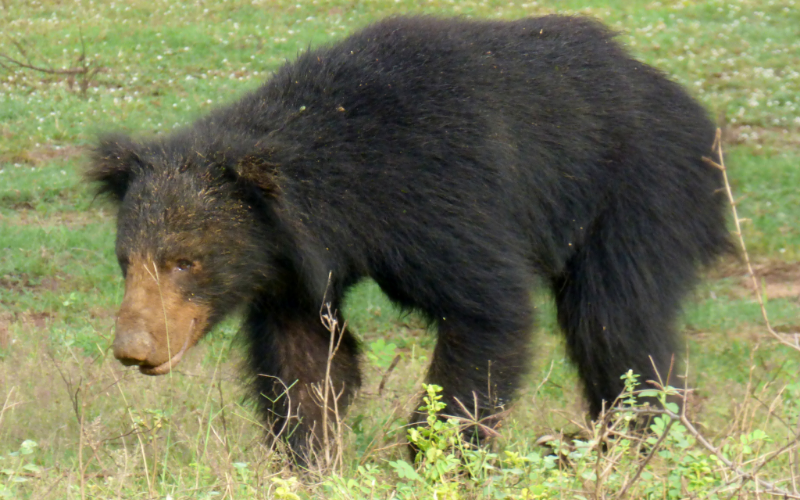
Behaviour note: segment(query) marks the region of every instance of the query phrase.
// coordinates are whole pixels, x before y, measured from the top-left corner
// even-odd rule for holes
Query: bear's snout
[[[114,357],[124,365],[129,366],[146,364],[145,363],[153,349],[154,344],[151,335],[142,329],[121,327],[118,325],[116,331],[115,339],[112,346]]]
[[[130,260],[126,275],[124,297],[117,316],[115,339],[112,346],[114,356],[125,366],[138,366],[141,372],[148,375],[161,375],[167,373],[180,362],[184,354],[208,329],[209,308],[204,304],[189,300],[176,282],[175,273],[170,272],[168,266],[156,267],[153,258],[135,255]]]

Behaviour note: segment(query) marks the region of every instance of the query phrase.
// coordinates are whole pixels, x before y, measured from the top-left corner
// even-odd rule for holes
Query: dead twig
[[[660,448],[670,431],[675,421],[676,420],[670,420],[663,432],[645,459],[638,467],[632,479],[626,483],[618,497],[621,500],[626,497],[631,486],[635,484],[646,467]]]
[[[753,285],[753,290],[760,308],[764,322],[768,332],[778,341],[782,344],[794,349],[800,352],[800,334],[793,334],[794,339],[791,341],[783,335],[775,331],[771,325],[764,303],[760,287],[749,256],[740,223],[746,219],[739,218],[733,193],[728,179],[727,172],[724,162],[723,152],[721,138],[721,130],[717,129],[715,140],[712,150],[716,150],[719,162],[717,162],[707,157],[703,157],[703,161],[721,171],[723,175],[724,185],[730,204],[736,231],[735,233],[738,239],[743,255],[746,266]]]
[[[664,408],[660,409],[648,408],[612,408],[609,413],[628,412],[643,416],[665,416],[674,421],[678,421],[685,427],[687,432],[691,435],[708,451],[715,455],[717,459],[736,475],[736,479],[740,479],[744,482],[752,481],[761,488],[763,493],[780,496],[787,499],[800,499],[800,495],[778,487],[775,483],[758,478],[756,474],[766,462],[792,448],[800,439],[800,434],[784,447],[762,458],[762,462],[752,471],[743,470],[726,457],[721,451],[707,440],[694,426],[684,413],[676,413]]]
[[[390,365],[384,373],[380,381],[378,388],[378,396],[381,396],[389,377],[398,364],[401,358],[399,354],[394,357],[394,358]]]
[[[339,413],[338,401],[346,390],[345,386],[337,393],[331,374],[331,370],[334,358],[340,347],[347,324],[339,325],[336,312],[332,310],[330,302],[326,302],[320,312],[320,318],[324,326],[330,333],[329,345],[323,390],[313,386],[312,390],[321,401],[322,411],[323,450],[325,461],[325,469],[330,470],[341,470],[343,441],[342,430],[342,419]],[[331,449],[331,438],[329,434],[329,429],[335,433],[335,451]],[[329,423],[329,413],[332,409],[334,421]]]
[[[104,71],[103,67],[95,64],[95,62],[87,58],[85,41],[81,31],[79,34],[81,47],[81,52],[76,61],[77,65],[69,68],[55,68],[51,65],[47,65],[35,64],[22,44],[17,40],[11,40],[11,42],[22,57],[22,59],[16,58],[4,53],[0,53],[0,68],[11,70],[18,68],[30,70],[46,74],[60,76],[66,76],[70,88],[73,87],[75,78],[79,77],[79,87],[81,96],[85,98],[91,82],[98,73]]]

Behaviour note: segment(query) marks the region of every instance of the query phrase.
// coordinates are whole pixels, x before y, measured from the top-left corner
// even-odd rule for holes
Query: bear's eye
[[[190,260],[186,259],[180,259],[176,262],[175,269],[177,271],[187,271],[191,270],[194,266],[194,262]]]

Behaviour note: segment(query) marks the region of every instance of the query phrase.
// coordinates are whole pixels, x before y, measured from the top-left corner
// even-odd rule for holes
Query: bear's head
[[[279,251],[270,218],[275,216],[273,204],[279,192],[275,165],[269,162],[268,150],[230,138],[212,142],[187,134],[174,136],[168,141],[135,142],[124,136],[110,136],[102,139],[95,151],[86,177],[97,184],[99,193],[108,194],[118,205],[116,254],[125,280],[124,297],[117,316],[113,354],[124,364],[138,366],[143,374],[157,375],[169,372],[189,349],[220,319],[245,301],[275,273],[274,266]],[[250,154],[259,149],[263,154]]]

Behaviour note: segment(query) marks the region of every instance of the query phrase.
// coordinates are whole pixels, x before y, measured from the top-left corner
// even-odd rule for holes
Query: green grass
[[[793,1],[565,1],[561,2],[449,1],[175,1],[15,2],[0,2],[0,54],[25,61],[14,42],[20,43],[33,65],[60,68],[77,67],[84,42],[87,62],[102,68],[82,96],[79,81],[13,66],[0,67],[0,402],[0,498],[223,498],[294,498],[390,498],[393,490],[403,498],[430,498],[428,486],[402,478],[388,463],[406,456],[396,444],[404,435],[403,425],[435,341],[418,317],[399,315],[372,282],[361,285],[348,296],[345,318],[364,341],[366,385],[346,420],[345,465],[337,475],[292,483],[298,474],[263,444],[262,431],[243,393],[237,369],[240,359],[236,317],[224,323],[186,356],[178,372],[155,380],[121,368],[107,353],[113,336],[113,316],[124,286],[114,259],[114,222],[111,207],[91,195],[80,179],[84,149],[101,130],[116,129],[147,134],[166,132],[260,84],[279,66],[309,46],[334,41],[372,21],[394,13],[419,12],[502,18],[558,12],[584,13],[599,17],[621,32],[620,38],[638,57],[661,68],[690,89],[726,127],[729,169],[752,258],[767,277],[762,284],[772,322],[780,332],[800,329],[800,225],[796,222],[800,209],[800,36],[800,6]],[[797,352],[770,342],[739,265],[729,262],[709,277],[688,302],[682,324],[687,346],[690,384],[697,387],[689,406],[702,431],[719,446],[763,428],[782,446],[800,410],[799,360]],[[537,295],[536,357],[526,387],[503,428],[497,449],[544,460],[545,450],[534,444],[541,435],[575,431],[584,414],[578,382],[556,329],[551,298]],[[567,488],[544,469],[507,462],[502,456],[494,460],[498,498],[550,498],[542,485]],[[462,498],[488,495],[487,482],[462,480]],[[790,453],[763,468],[768,478],[786,477]],[[674,456],[660,456],[648,471],[667,478]],[[378,384],[396,353],[402,357],[381,395]],[[620,471],[636,471],[636,456],[618,465]],[[583,473],[577,458],[567,477]],[[698,455],[686,463],[694,467],[705,458]],[[514,488],[500,476],[520,481]]]

